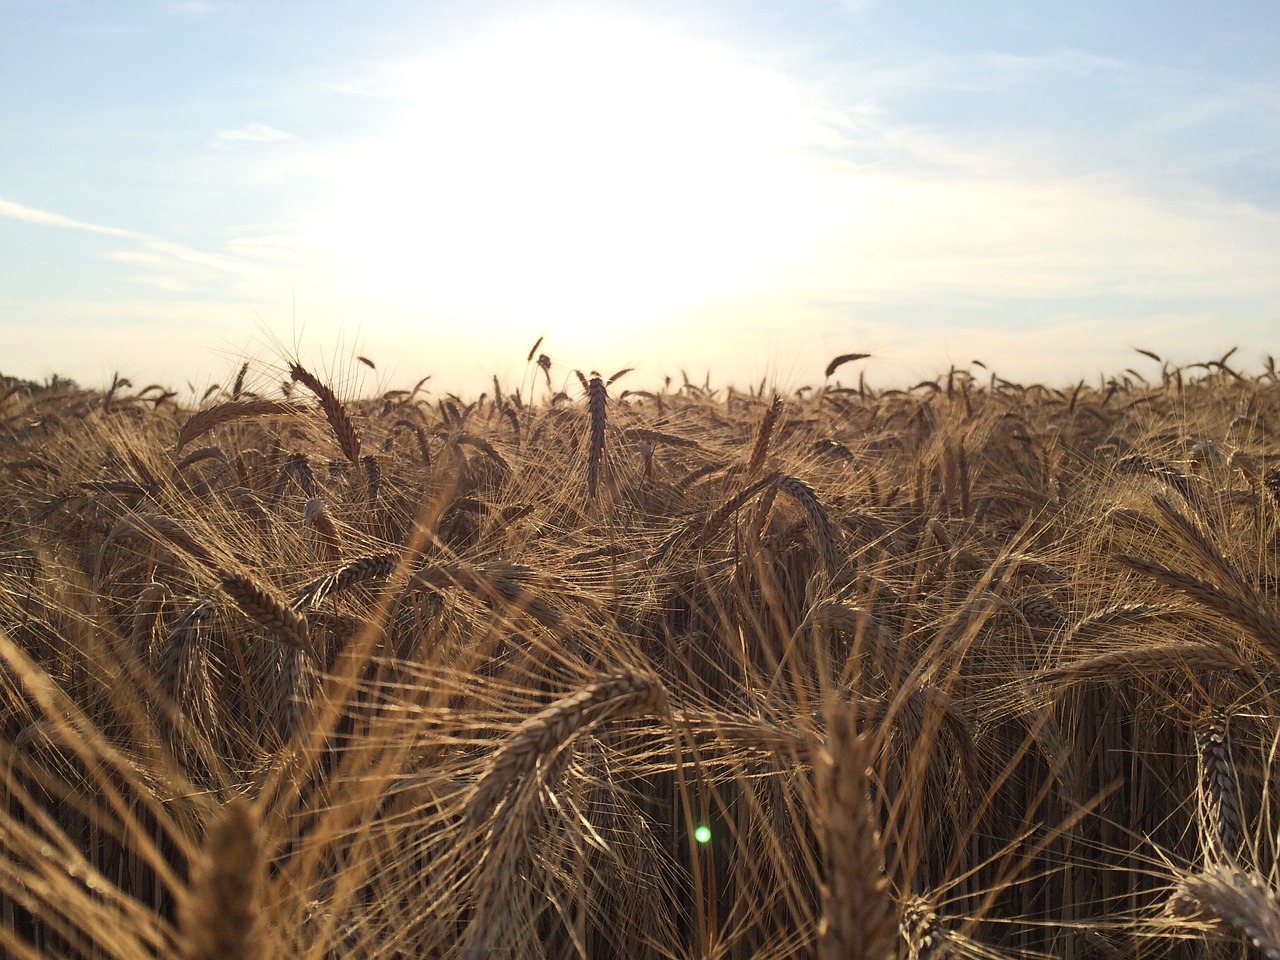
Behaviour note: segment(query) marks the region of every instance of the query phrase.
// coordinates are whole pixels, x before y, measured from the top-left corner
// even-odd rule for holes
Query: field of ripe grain
[[[1229,359],[1062,389],[950,374],[903,391],[838,385],[858,366],[840,357],[819,386],[784,397],[683,383],[658,392],[627,390],[628,375],[570,374],[557,393],[549,360],[472,401],[419,390],[356,398],[295,363],[250,370],[190,408],[160,387],[96,392],[12,383],[0,398],[0,938],[14,958],[699,958],[1280,957],[1277,768],[1280,764],[1280,380],[1232,370]]]

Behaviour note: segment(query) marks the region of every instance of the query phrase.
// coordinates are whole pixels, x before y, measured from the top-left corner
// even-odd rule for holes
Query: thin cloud
[[[249,266],[240,259],[206,252],[131,230],[82,221],[60,214],[35,208],[0,198],[0,216],[40,226],[74,230],[133,241],[135,245],[125,249],[109,251],[102,255],[106,260],[152,271],[145,274],[132,274],[128,280],[170,291],[182,291],[194,289],[212,273],[222,277],[244,274]]]
[[[0,198],[0,216],[40,225],[85,231],[104,235],[134,239],[145,239],[143,235],[133,231],[80,221],[63,215],[30,207]]]

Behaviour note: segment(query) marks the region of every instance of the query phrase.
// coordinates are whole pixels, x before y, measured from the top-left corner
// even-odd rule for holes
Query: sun
[[[822,186],[811,154],[829,134],[823,120],[786,77],[713,45],[632,21],[595,16],[500,23],[468,43],[397,73],[396,121],[389,133],[350,152],[339,167],[337,191],[320,230],[344,283],[356,293],[413,307],[433,316],[524,336],[536,328],[572,339],[609,337],[608,331],[672,321],[687,307],[748,294],[803,248],[823,222]]]

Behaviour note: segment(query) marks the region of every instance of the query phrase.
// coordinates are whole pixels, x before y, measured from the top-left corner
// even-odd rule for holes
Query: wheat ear
[[[865,353],[850,353],[837,356],[831,360],[825,369],[824,374],[828,378],[835,372],[837,368],[846,363],[870,357],[872,355]]]
[[[1272,613],[1262,608],[1261,602],[1255,596],[1245,599],[1226,593],[1215,585],[1157,563],[1133,556],[1121,554],[1116,557],[1123,564],[1150,577],[1166,586],[1182,593],[1198,603],[1246,629],[1275,663],[1280,663],[1280,620]]]
[[[951,951],[952,941],[948,931],[938,918],[932,904],[925,897],[911,896],[900,907],[899,931],[907,946],[908,960],[943,960]]]
[[[390,576],[399,562],[400,555],[392,551],[353,559],[325,576],[318,579],[307,585],[295,596],[290,605],[295,610],[318,604],[328,597],[361,583]]]
[[[597,374],[591,378],[587,386],[590,427],[588,462],[588,497],[595,499],[601,472],[604,462],[607,395],[605,385]]]
[[[647,428],[628,428],[622,431],[622,435],[625,439],[653,444],[664,444],[675,447],[691,449],[701,449],[701,445],[695,440],[689,439],[681,436]]]
[[[304,651],[318,664],[319,658],[309,636],[307,621],[286,602],[271,590],[248,575],[221,570],[219,574],[219,583],[223,590],[236,604],[243,613],[263,627],[280,642]]]
[[[1274,889],[1258,873],[1218,864],[1201,873],[1186,877],[1177,885],[1168,905],[1168,912],[1177,917],[1218,920],[1239,932],[1269,960],[1280,960],[1280,902]]]
[[[518,581],[531,577],[533,572],[530,568],[514,563],[496,563],[471,567],[451,563],[426,566],[415,572],[406,585],[410,588],[444,589],[460,588],[491,607],[500,600],[527,614],[544,626],[554,628],[562,624],[563,618],[553,607]]]
[[[257,960],[265,955],[261,918],[265,867],[263,838],[257,816],[252,806],[244,799],[234,799],[221,809],[209,828],[198,856],[191,869],[190,880],[180,905],[180,935],[185,960]]]
[[[162,624],[161,619],[165,602],[169,595],[167,587],[160,582],[150,582],[144,586],[135,602],[133,613],[131,638],[133,651],[136,656],[145,658],[148,662],[152,659]]]
[[[344,455],[355,467],[360,468],[360,453],[361,443],[359,435],[345,408],[330,388],[299,364],[295,362],[290,365],[290,372],[292,380],[300,382],[316,396]]]
[[[825,509],[812,488],[805,482],[789,475],[779,475],[774,482],[777,488],[801,506],[808,516],[828,576],[834,576],[839,567],[839,559],[834,528]]]
[[[241,401],[237,400],[219,404],[196,413],[186,420],[179,429],[175,450],[179,452],[191,441],[208,433],[217,427],[234,420],[262,416],[293,414],[299,412],[299,407],[293,403],[269,400],[255,400]]]
[[[1243,820],[1239,787],[1231,754],[1227,712],[1207,705],[1195,729],[1195,739],[1200,772],[1200,800],[1206,848],[1212,858],[1217,860],[1233,858],[1238,852],[1243,834]]]
[[[897,924],[884,867],[884,851],[878,827],[878,818],[870,797],[868,769],[870,747],[866,736],[858,737],[852,708],[843,704],[828,715],[826,752],[819,757],[816,772],[819,797],[825,821],[824,854],[827,875],[823,899],[823,918],[819,929],[818,960],[889,960],[894,957]]]
[[[488,771],[478,784],[467,805],[467,818],[474,822],[482,821],[512,785],[532,774],[543,759],[555,753],[572,738],[587,728],[607,719],[640,715],[661,715],[666,713],[666,691],[657,676],[641,672],[625,672],[593,683],[557,701],[522,723],[499,749]]]
[[[774,426],[783,408],[782,397],[776,397],[762,419],[756,434],[748,464],[747,473],[747,479],[755,477],[765,463]]]
[[[313,531],[315,544],[319,552],[327,562],[335,563],[341,558],[341,539],[336,526],[326,507],[324,500],[318,497],[311,497],[306,502],[304,512],[304,526]]]
[[[163,515],[155,513],[129,513],[121,517],[109,530],[99,549],[99,567],[106,549],[115,539],[127,536],[143,536],[157,541],[162,540],[180,548],[205,563],[213,563],[213,558],[208,548],[179,522]]]
[[[195,463],[210,459],[220,460],[224,466],[230,466],[230,461],[223,450],[215,445],[198,447],[183,456],[175,463],[175,471],[179,473]]]
[[[1160,644],[1149,644],[1111,652],[1073,663],[1064,664],[1038,674],[1035,679],[1045,682],[1065,684],[1096,680],[1127,680],[1135,674],[1157,671],[1246,671],[1251,668],[1229,648],[1214,644],[1173,642]]]

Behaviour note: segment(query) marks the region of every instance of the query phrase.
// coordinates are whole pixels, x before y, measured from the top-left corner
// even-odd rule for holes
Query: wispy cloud
[[[0,197],[0,216],[40,225],[71,229],[124,238],[143,239],[143,235],[129,230],[90,223],[78,220],[60,214],[29,207]]]
[[[138,271],[122,279],[169,292],[194,292],[213,283],[226,283],[229,278],[251,273],[250,265],[237,256],[211,253],[132,230],[92,223],[0,198],[0,216],[38,226],[81,231],[131,241],[133,245],[103,253],[102,257],[111,262],[124,264]]]

